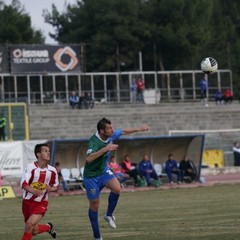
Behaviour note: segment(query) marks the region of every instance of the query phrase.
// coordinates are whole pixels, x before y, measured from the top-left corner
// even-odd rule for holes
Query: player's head
[[[41,144],[36,144],[34,151],[34,153],[37,159],[41,159],[40,158],[44,160],[50,160],[50,155],[49,146],[45,143]]]
[[[101,135],[105,135],[103,136],[108,137],[112,135],[113,133],[113,127],[112,129],[111,121],[105,118],[103,118],[98,122],[97,127],[98,133]]]

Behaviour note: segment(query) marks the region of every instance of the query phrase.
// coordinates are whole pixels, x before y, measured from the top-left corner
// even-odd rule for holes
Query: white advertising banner
[[[26,168],[28,164],[33,162],[37,160],[35,155],[34,153],[34,149],[36,144],[46,143],[48,141],[46,140],[33,140],[31,141],[24,141],[22,142],[23,150],[23,165],[24,169]]]
[[[2,176],[11,175],[18,176],[22,174],[23,172],[23,153],[22,142],[18,141],[14,142],[2,143],[0,143],[0,168],[1,174]]]
[[[36,158],[34,154],[34,148],[36,144],[40,143],[44,143],[47,141],[45,140],[38,141],[40,140],[36,141],[22,141],[8,142],[0,143],[0,171],[2,176],[8,176],[21,177],[24,171],[28,164],[34,161],[36,161]]]

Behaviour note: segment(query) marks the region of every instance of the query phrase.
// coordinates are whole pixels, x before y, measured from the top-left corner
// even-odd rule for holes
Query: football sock
[[[108,203],[108,207],[106,215],[108,216],[112,216],[113,212],[114,211],[118,201],[120,195],[118,194],[116,194],[112,192],[109,194]]]
[[[24,235],[23,235],[21,240],[31,240],[32,238],[32,233],[24,232]]]
[[[38,234],[45,232],[49,232],[50,230],[50,226],[46,224],[38,224]]]
[[[92,228],[94,236],[94,238],[99,238],[101,237],[100,234],[99,226],[98,221],[98,212],[95,212],[90,209],[89,210],[88,212],[90,221]]]

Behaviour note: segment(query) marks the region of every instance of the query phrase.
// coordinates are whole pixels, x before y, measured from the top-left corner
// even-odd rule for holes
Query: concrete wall
[[[57,105],[30,106],[29,110],[30,132],[30,139],[72,139],[89,138],[91,134],[95,132],[97,121],[103,117],[109,118],[112,122],[114,128],[129,127],[135,127],[144,123],[149,125],[151,129],[148,133],[148,136],[153,136],[168,135],[170,130],[190,130],[194,131],[201,130],[213,130],[240,129],[240,106],[238,102],[228,105],[220,106],[211,101],[207,109],[201,102],[178,102],[174,103],[161,103],[152,105],[136,104],[113,104],[98,105],[93,109],[84,110],[70,109],[68,105],[61,104]],[[240,130],[233,132],[217,133],[206,134],[206,149],[223,149],[225,154],[226,165],[231,166],[233,161],[232,158],[231,148],[234,141],[240,140]],[[135,137],[146,136],[146,133],[137,133],[132,136]]]

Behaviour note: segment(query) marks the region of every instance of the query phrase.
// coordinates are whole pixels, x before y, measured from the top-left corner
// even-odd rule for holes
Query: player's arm
[[[31,193],[36,196],[39,196],[43,194],[44,193],[40,190],[36,190],[32,188],[32,187],[28,185],[24,185],[23,188],[24,190]]]
[[[149,126],[145,125],[135,128],[130,128],[122,129],[122,135],[131,134],[131,133],[140,132],[144,132],[149,130]]]
[[[116,144],[111,144],[111,143],[107,145],[103,148],[95,152],[91,153],[87,156],[86,161],[87,162],[89,163],[93,161],[107,152],[111,151],[115,151],[118,147],[118,145]]]
[[[58,190],[60,188],[56,186],[51,186],[47,185],[46,188],[47,191],[50,192],[54,192]]]

